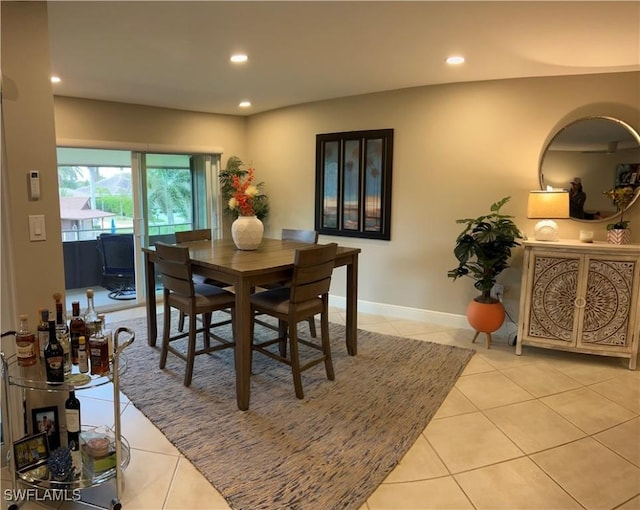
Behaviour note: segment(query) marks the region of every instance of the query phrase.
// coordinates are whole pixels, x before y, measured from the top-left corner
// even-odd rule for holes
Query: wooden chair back
[[[306,301],[328,294],[331,280],[337,248],[337,243],[332,243],[325,245],[320,245],[308,248],[296,250],[290,296],[290,303],[294,305]]]
[[[211,240],[212,238],[212,234],[210,229],[198,229],[194,230],[175,232],[176,243],[180,244],[181,243],[194,241]]]
[[[156,248],[156,267],[160,275],[165,291],[165,295],[171,292],[190,298],[195,298],[195,292],[192,277],[192,271],[190,255],[187,247],[178,246],[157,242],[155,246]]]
[[[312,244],[317,244],[318,240],[318,232],[314,230],[306,230],[286,229],[282,229],[282,234],[281,236],[282,240],[289,240],[302,242]]]

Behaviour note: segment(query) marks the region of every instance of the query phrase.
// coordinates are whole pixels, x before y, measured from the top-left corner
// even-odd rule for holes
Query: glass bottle
[[[28,317],[27,315],[20,315],[20,326],[15,336],[17,351],[17,361],[19,366],[26,367],[35,365],[37,361],[36,340],[35,334],[29,330]]]
[[[64,382],[64,351],[58,340],[57,330],[55,321],[49,321],[49,337],[47,345],[45,349],[45,359],[46,381],[52,383],[60,383]]]
[[[95,325],[99,320],[98,315],[95,309],[94,304],[94,289],[87,289],[86,293],[87,299],[87,308],[84,313],[83,317],[86,329],[85,334],[87,338],[90,338],[92,334],[96,331]]]
[[[72,303],[72,317],[69,324],[69,331],[71,346],[71,361],[73,365],[78,365],[78,357],[79,337],[85,335],[86,331],[84,319],[80,315],[80,304],[77,300]]]
[[[59,343],[63,349],[64,355],[64,374],[71,374],[71,349],[69,339],[69,331],[64,312],[62,301],[62,294],[56,292],[53,296],[55,301],[56,311],[56,331]]]
[[[109,327],[106,321],[106,314],[99,314],[98,317],[101,322],[102,326],[102,331],[107,340],[108,350],[108,355],[110,361],[113,355],[113,332]]]
[[[44,351],[49,339],[49,310],[45,309],[39,309],[39,317],[40,321],[37,327],[37,334],[38,338],[39,350],[40,359],[44,362]]]
[[[108,347],[107,340],[102,331],[102,326],[100,321],[96,321],[95,326],[95,331],[91,336],[89,342],[90,371],[92,375],[104,375],[108,374],[110,370],[108,352]]]
[[[68,399],[65,402],[65,415],[67,430],[67,445],[72,454],[73,464],[78,470],[82,467],[80,452],[80,429],[81,425],[80,402],[75,395],[75,391],[70,391]]]
[[[89,370],[89,362],[86,341],[86,337],[83,335],[79,337],[78,356],[78,364],[80,373],[87,373]]]

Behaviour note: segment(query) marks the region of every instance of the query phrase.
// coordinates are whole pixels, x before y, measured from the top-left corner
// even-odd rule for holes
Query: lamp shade
[[[532,191],[529,193],[527,217],[531,219],[564,219],[569,218],[569,193],[565,191]]]

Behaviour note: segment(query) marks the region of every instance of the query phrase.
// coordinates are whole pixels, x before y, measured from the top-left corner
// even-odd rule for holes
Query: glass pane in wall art
[[[366,161],[365,176],[364,229],[366,231],[379,232],[381,228],[382,188],[382,168],[383,164],[382,157],[383,139],[372,139],[366,141]]]
[[[323,203],[322,226],[328,228],[337,228],[338,223],[337,208],[338,186],[338,173],[339,143],[337,140],[332,142],[327,142],[324,146],[324,178],[323,187],[324,191],[323,198]]]
[[[316,135],[316,182],[315,227],[321,234],[390,240],[390,225],[393,143],[393,129],[375,130],[322,134]]]
[[[342,204],[343,218],[343,229],[350,230],[359,230],[359,211],[360,199],[359,201],[360,188],[359,184],[360,178],[360,144],[359,140],[347,140],[344,145],[344,168]]]

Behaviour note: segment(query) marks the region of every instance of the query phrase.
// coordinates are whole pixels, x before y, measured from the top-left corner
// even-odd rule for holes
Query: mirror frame
[[[636,142],[640,149],[640,135],[636,129],[626,122],[614,117],[603,115],[593,115],[578,118],[569,122],[556,130],[545,145],[540,155],[538,167],[538,174],[540,189],[545,191],[546,187],[544,181],[543,164],[550,147],[561,133],[578,123],[590,120],[606,120],[611,121],[626,129]],[[628,206],[622,211],[609,216],[597,219],[583,219],[570,217],[569,219],[577,222],[590,223],[612,222],[623,212],[632,207],[640,197],[640,185],[636,190],[635,196]]]

